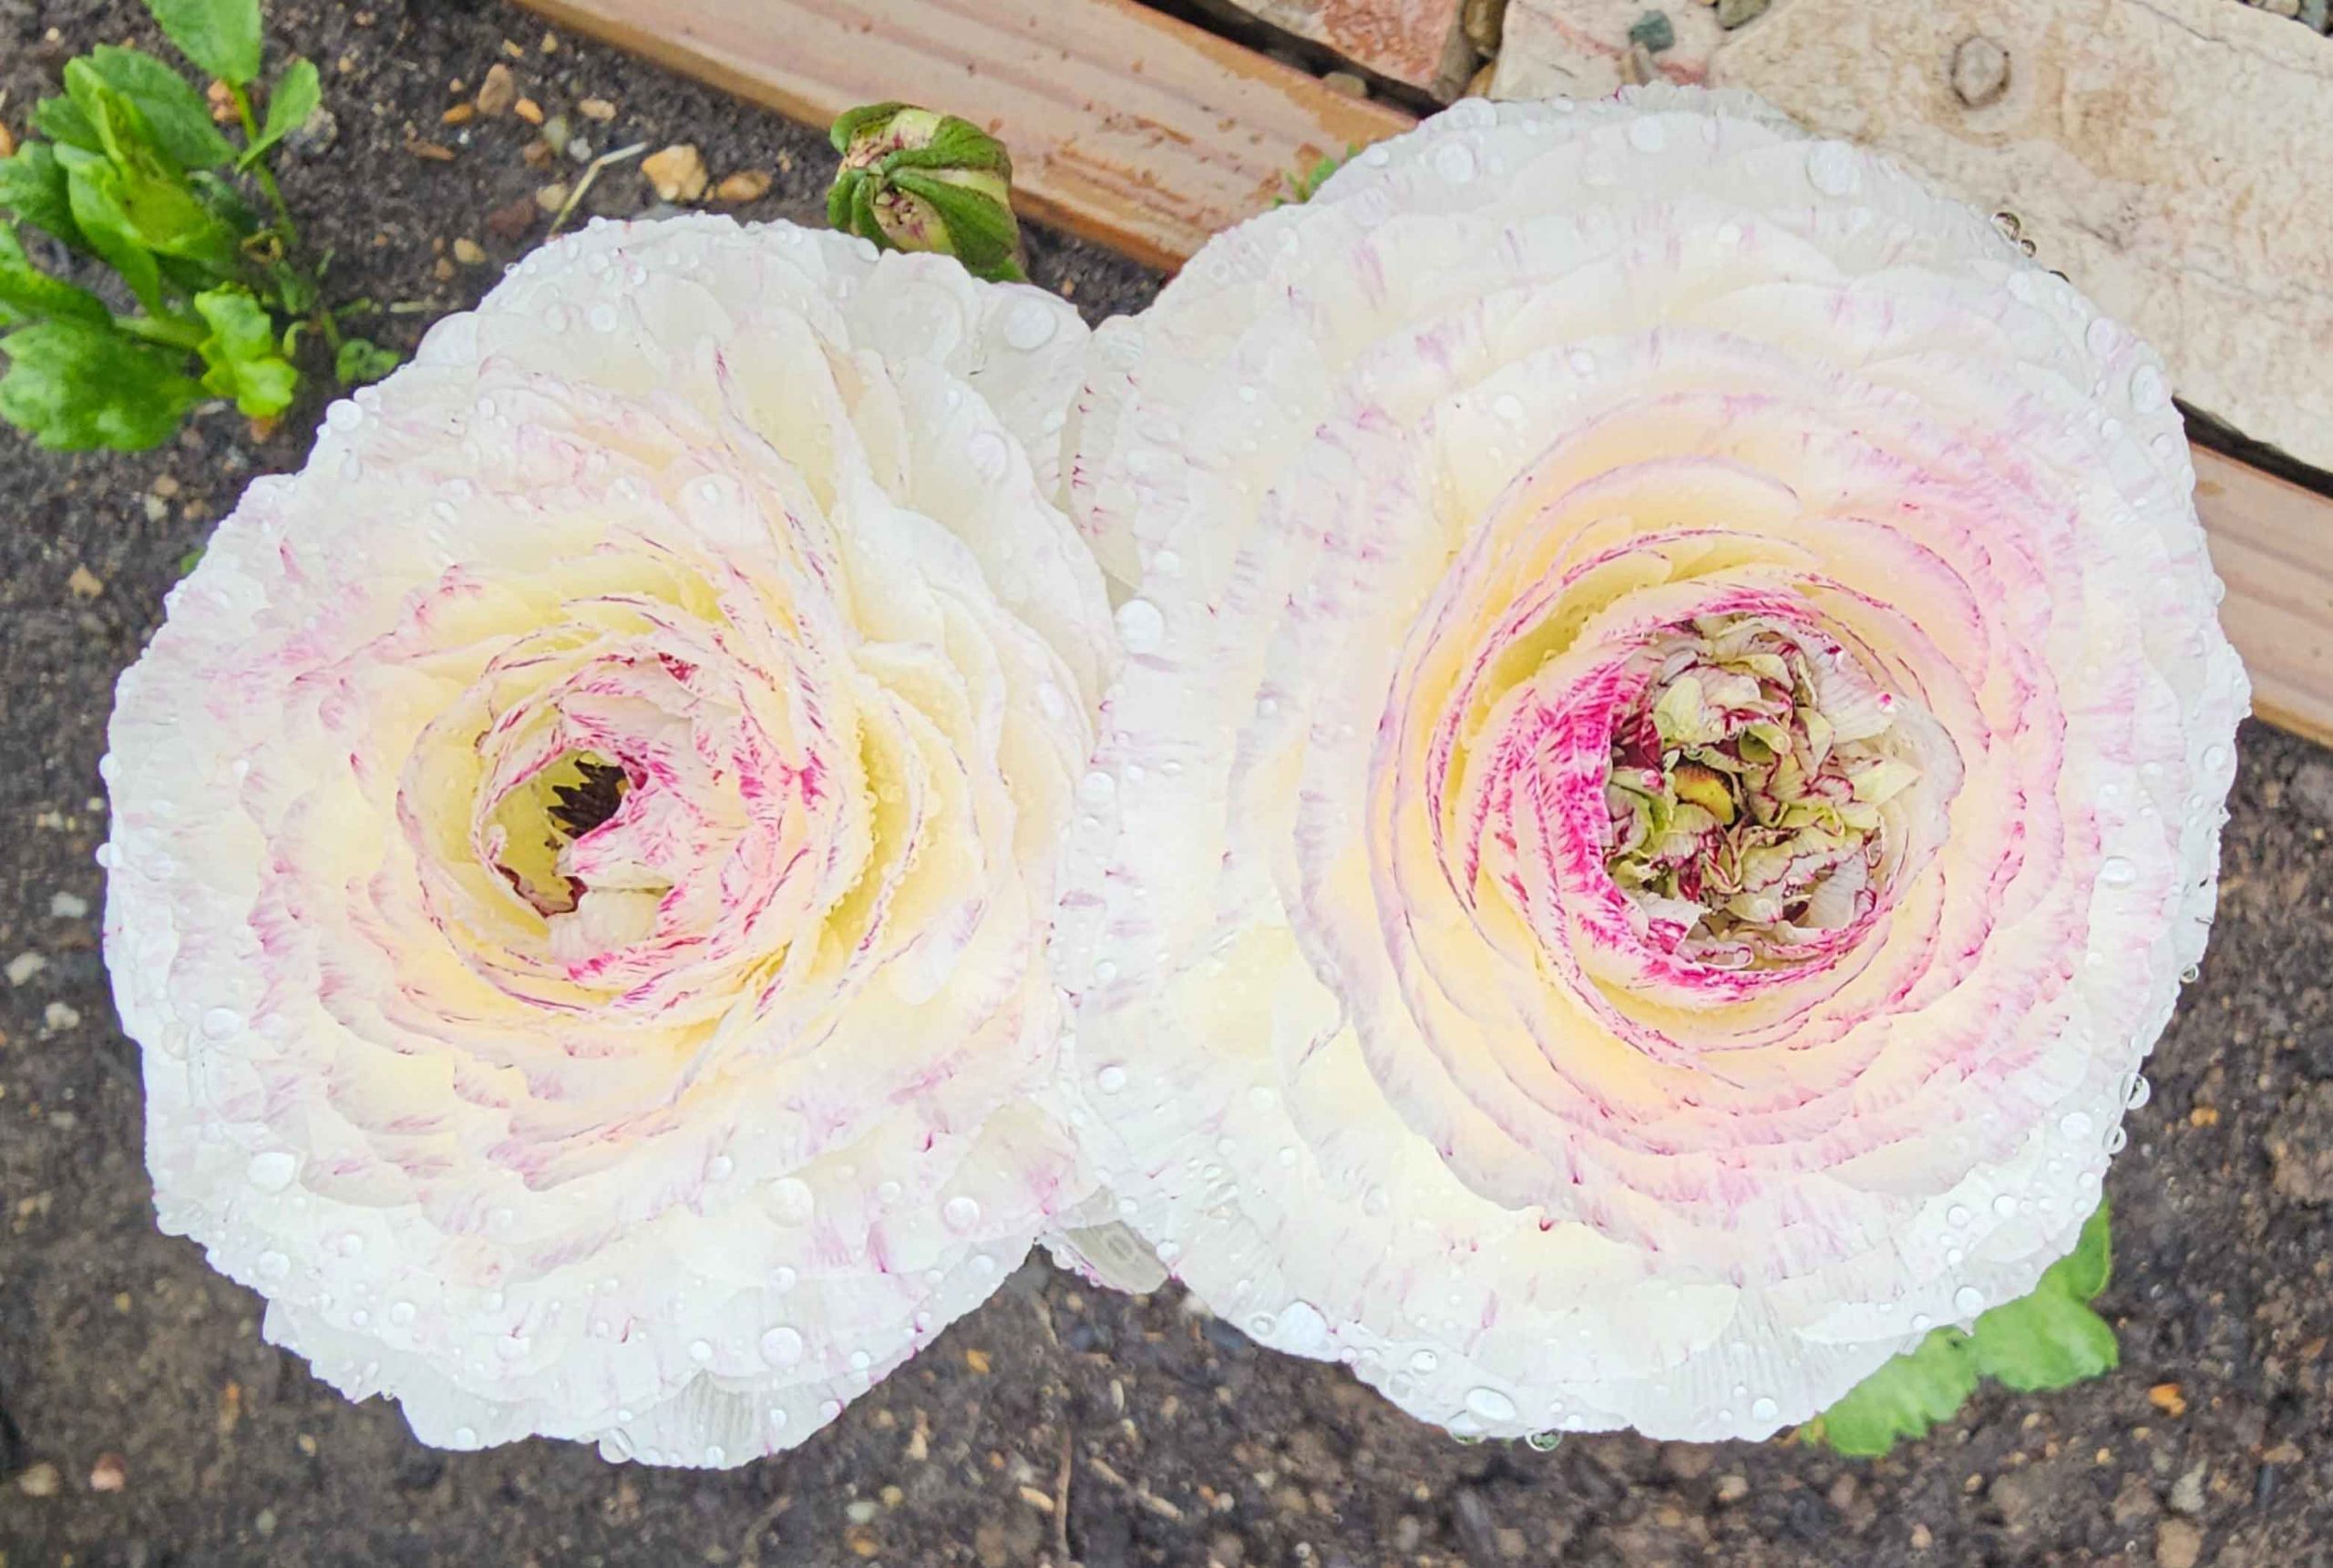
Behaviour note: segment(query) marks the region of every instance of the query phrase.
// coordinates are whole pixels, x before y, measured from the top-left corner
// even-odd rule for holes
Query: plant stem
[[[161,344],[190,350],[197,348],[209,334],[201,323],[179,317],[139,315],[131,316],[115,315],[112,319],[113,325],[125,334]]]
[[[282,265],[302,283],[309,298],[315,302],[310,323],[321,333],[336,356],[343,340],[336,320],[322,303],[321,288],[295,261],[299,246],[298,231],[264,153],[252,161],[249,171],[261,188],[272,210],[284,257]],[[230,82],[229,89],[248,147],[257,143],[261,130],[247,87]]]

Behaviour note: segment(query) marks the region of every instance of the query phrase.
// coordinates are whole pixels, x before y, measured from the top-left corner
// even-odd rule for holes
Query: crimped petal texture
[[[1093,707],[1119,655],[1099,572],[1051,497],[1085,329],[1060,301],[823,232],[691,219],[597,228],[532,255],[475,313],[440,323],[409,367],[334,407],[303,473],[256,482],[170,602],[169,621],[122,682],[113,724],[106,948],[125,1026],[145,1047],[149,1158],[163,1226],[202,1241],[218,1268],[269,1296],[265,1330],[351,1396],[393,1395],[425,1441],[467,1448],[539,1433],[597,1440],[610,1456],[719,1467],[795,1444],[992,1290],[1056,1214],[1087,1197],[1065,1129],[1036,1103],[1053,1071],[1063,1009],[1043,962],[1060,842],[1091,744]]]
[[[1211,243],[1146,315],[1101,329],[1069,433],[1072,514],[1131,596],[1117,612],[1130,657],[1080,796],[1056,965],[1077,1006],[1069,1077],[1118,1208],[1207,1303],[1276,1348],[1345,1361],[1411,1412],[1470,1435],[1631,1426],[1667,1438],[1761,1437],[1814,1414],[1925,1331],[2026,1293],[2092,1211],[2149,1051],[2205,940],[2246,679],[2220,630],[2184,439],[2157,357],[1970,211],[1846,144],[1807,139],[1752,98],[1652,87],[1595,105],[1465,103],[1354,160],[1310,204],[1265,215]]]

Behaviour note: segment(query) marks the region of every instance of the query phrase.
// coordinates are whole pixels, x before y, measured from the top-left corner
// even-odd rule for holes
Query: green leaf
[[[344,341],[336,355],[335,369],[337,378],[343,386],[359,385],[380,380],[395,370],[400,362],[400,355],[364,339],[352,337]]]
[[[55,143],[80,148],[92,152],[102,150],[97,130],[84,112],[68,97],[47,97],[36,104],[32,118],[33,128]]]
[[[52,146],[46,142],[27,141],[10,158],[0,160],[0,207],[12,210],[16,218],[79,250],[89,249],[72,214],[67,177]]]
[[[201,70],[238,87],[247,86],[260,77],[262,57],[260,0],[145,0],[148,8],[169,40]]]
[[[2107,1206],[2102,1203],[2084,1226],[2075,1250],[2048,1269],[2033,1294],[1986,1312],[1974,1326],[1971,1347],[1979,1370],[2010,1388],[2028,1392],[2053,1389],[2102,1375],[2118,1366],[2119,1349],[2112,1327],[2087,1304],[2105,1286],[2112,1272]]]
[[[1966,1334],[1949,1327],[1934,1331],[1914,1350],[1892,1358],[1805,1429],[1806,1435],[1849,1457],[1876,1457],[1886,1453],[1898,1440],[1924,1437],[1936,1424],[1950,1419],[1976,1389],[1979,1376]]]
[[[955,255],[974,276],[993,281],[1023,281],[1023,274],[1018,264],[1019,236],[1016,219],[995,176],[902,169],[889,178],[893,188],[927,204],[944,228],[941,248]]]
[[[8,373],[0,379],[0,417],[29,432],[42,446],[57,450],[145,450],[163,441],[203,395],[198,383],[184,374],[180,353],[129,338],[108,327],[77,320],[51,320],[0,337],[0,352],[8,355]]]
[[[201,385],[212,394],[233,398],[240,412],[251,418],[270,418],[288,408],[297,390],[298,372],[282,354],[272,317],[249,290],[234,284],[197,294],[193,308],[212,331],[198,350],[207,368]]]
[[[1923,1436],[1937,1423],[1950,1418],[1986,1376],[2024,1393],[2053,1389],[2103,1374],[2118,1364],[2119,1351],[2112,1327],[2087,1303],[2105,1288],[2111,1275],[2110,1213],[2103,1202],[2084,1225],[2074,1251],[2050,1266],[2031,1294],[1982,1314],[1967,1334],[1954,1327],[1937,1328],[1911,1352],[1896,1356],[1800,1431],[1802,1437],[1853,1457],[1876,1457],[1888,1451],[1897,1440]]]
[[[97,295],[40,272],[27,256],[12,225],[0,221],[0,321],[72,318],[109,324],[111,313]]]
[[[216,128],[205,97],[162,61],[133,49],[102,46],[67,67],[68,87],[75,69],[88,70],[136,106],[158,145],[182,169],[215,169],[234,161],[235,149]]]
[[[128,210],[118,171],[101,156],[74,147],[62,147],[57,153],[67,174],[70,211],[88,250],[111,265],[147,310],[159,314],[165,311],[159,267],[139,234]]]
[[[300,57],[283,71],[269,92],[265,119],[259,137],[244,152],[238,167],[249,169],[287,136],[301,128],[320,106],[322,97],[319,73],[313,62]]]

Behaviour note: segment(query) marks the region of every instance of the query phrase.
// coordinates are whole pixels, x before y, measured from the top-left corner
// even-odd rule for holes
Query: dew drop
[[[815,1197],[808,1184],[797,1177],[785,1177],[772,1184],[769,1192],[767,1204],[773,1215],[780,1224],[798,1225],[807,1222],[815,1206]]]
[[[799,1332],[791,1327],[782,1326],[773,1327],[763,1334],[759,1341],[759,1349],[764,1359],[772,1366],[787,1367],[801,1361],[805,1348],[805,1342]]]
[[[1779,1409],[1777,1402],[1771,1398],[1763,1396],[1754,1399],[1751,1407],[1751,1415],[1752,1419],[1763,1422],[1774,1420],[1778,1416]]]
[[[1432,1374],[1439,1366],[1439,1358],[1437,1353],[1430,1349],[1421,1348],[1410,1357],[1409,1365],[1412,1369],[1421,1375]]]
[[[1030,352],[1043,346],[1056,335],[1060,324],[1055,312],[1043,302],[1025,298],[1007,311],[1003,324],[1003,334],[1008,344],[1016,350]]]
[[[1503,421],[1509,424],[1519,424],[1526,416],[1526,406],[1520,398],[1513,394],[1501,394],[1494,399],[1492,406],[1494,414]]]
[[[508,1336],[497,1341],[497,1350],[504,1360],[516,1361],[525,1357],[529,1348],[529,1341],[526,1336]]]
[[[2125,1097],[2125,1108],[2135,1111],[2142,1108],[2149,1102],[2152,1093],[2150,1082],[2143,1074],[2135,1074],[2133,1078]]]
[[[1844,143],[1824,142],[1814,149],[1808,156],[1807,173],[1810,181],[1817,190],[1834,197],[1845,197],[1855,192],[1860,184],[1860,161],[1855,151]]]
[[[1097,1085],[1105,1093],[1115,1093],[1124,1090],[1127,1081],[1127,1073],[1124,1067],[1116,1064],[1111,1064],[1101,1069],[1096,1075]]]
[[[1953,1299],[1954,1309],[1963,1317],[1972,1317],[1979,1314],[1984,1308],[1985,1299],[1983,1293],[1974,1286],[1964,1286],[1956,1291]]]
[[[1514,1400],[1502,1390],[1487,1387],[1476,1387],[1467,1392],[1464,1400],[1466,1409],[1481,1419],[1490,1422],[1505,1422],[1514,1419],[1518,1412]]]
[[[2061,1132],[2070,1138],[2080,1139],[2089,1137],[2093,1128],[2092,1119],[2086,1112],[2075,1111],[2068,1112],[2060,1122]]]
[[[1640,152],[1650,153],[1658,152],[1664,147],[1666,138],[1662,125],[1657,118],[1639,118],[1631,121],[1627,134],[1629,144]]]
[[[2012,1194],[2003,1194],[1993,1198],[1991,1206],[1996,1215],[2004,1218],[2013,1217],[2021,1206],[2019,1199]]]
[[[1948,1224],[1955,1227],[1965,1227],[1971,1220],[1971,1211],[1964,1205],[1956,1204],[1950,1206],[1946,1216]]]
[[[1552,1452],[1561,1445],[1564,1434],[1560,1431],[1549,1430],[1528,1435],[1525,1440],[1526,1446],[1535,1451],[1542,1453]]]
[[[279,1251],[270,1250],[261,1253],[256,1260],[257,1272],[263,1279],[281,1279],[287,1276],[290,1268],[290,1260],[286,1255]]]
[[[1453,184],[1464,184],[1473,179],[1478,170],[1474,150],[1463,142],[1451,141],[1437,149],[1433,160],[1435,170],[1444,179]]]
[[[2162,374],[2152,364],[2142,364],[2133,372],[2129,385],[2129,397],[2133,409],[2142,414],[2151,414],[2162,410],[2170,401],[2167,385]]]
[[[1156,647],[1164,634],[1164,619],[1156,606],[1143,599],[1134,599],[1120,607],[1116,614],[1116,621],[1122,638],[1129,651],[1143,651]]]
[[[247,1168],[247,1175],[252,1184],[264,1192],[281,1192],[290,1185],[296,1173],[298,1162],[295,1156],[287,1152],[271,1151],[253,1155]]]
[[[386,1317],[392,1325],[403,1327],[414,1322],[417,1313],[416,1306],[409,1300],[397,1300],[388,1307]]]
[[[725,1464],[726,1456],[725,1449],[719,1445],[709,1445],[704,1451],[704,1463],[711,1467],[720,1467]]]
[[[968,1196],[957,1196],[947,1201],[942,1209],[943,1223],[951,1230],[960,1234],[969,1232],[978,1224],[981,1217],[981,1208],[977,1201]]]
[[[223,1007],[217,1007],[207,1009],[201,1016],[200,1024],[201,1031],[206,1038],[215,1040],[227,1039],[241,1031],[245,1024],[242,1015],[234,1009]]]
[[[2099,879],[2102,884],[2110,886],[2125,886],[2134,883],[2137,874],[2136,865],[2125,857],[2112,856],[2105,860],[2100,867]]]
[[[688,1354],[692,1359],[701,1364],[708,1362],[713,1358],[714,1348],[708,1341],[702,1339],[692,1341],[688,1348]]]
[[[1115,778],[1106,771],[1095,770],[1086,774],[1080,783],[1077,793],[1081,802],[1091,806],[1101,806],[1109,803],[1116,794],[1117,784]]]

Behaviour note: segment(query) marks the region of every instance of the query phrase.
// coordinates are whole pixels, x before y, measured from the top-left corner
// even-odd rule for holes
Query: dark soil
[[[116,1030],[95,938],[105,811],[96,772],[113,680],[154,628],[179,563],[254,473],[296,466],[319,409],[307,406],[265,442],[221,412],[148,456],[57,458],[0,431],[0,953],[46,960],[0,1000],[0,1568],[53,1564],[1040,1564],[1377,1568],[1381,1564],[2110,1564],[2274,1568],[2333,1561],[2333,1416],[2326,1399],[2333,1262],[2333,757],[2260,727],[2246,731],[2217,941],[2156,1061],[2155,1091],[2110,1180],[2120,1256],[2105,1305],[2122,1330],[2123,1369],[2095,1385],[2038,1399],[1988,1391],[1949,1429],[1879,1463],[1847,1462],[1794,1445],[1664,1446],[1624,1435],[1573,1440],[1548,1455],[1514,1445],[1462,1446],[1397,1414],[1341,1370],[1266,1355],[1177,1296],[1105,1296],[1039,1264],[797,1451],[725,1474],[609,1466],[583,1447],[543,1442],[462,1456],[421,1448],[389,1405],[351,1406],[258,1337],[259,1302],[154,1229],[142,1160],[137,1051]],[[531,130],[509,118],[447,128],[439,116],[498,58],[550,112],[597,96],[621,106],[612,126],[576,120],[596,147],[695,140],[715,172],[766,169],[777,184],[748,214],[812,216],[831,162],[820,138],[491,5],[379,0],[370,8],[279,6],[276,38],[322,63],[339,135],[285,180],[350,292],[422,304],[378,333],[407,348],[425,322],[474,300],[546,224],[498,235],[485,220],[555,177],[521,161]],[[15,128],[71,54],[98,40],[149,36],[128,0],[0,0],[0,114]],[[1123,261],[1040,233],[1032,241],[1038,276],[1098,314],[1141,306],[1156,281]],[[601,186],[602,210],[633,212],[652,200],[637,172],[619,169]],[[456,239],[476,240],[490,262],[433,274]],[[452,149],[450,162],[416,156],[413,138]]]

